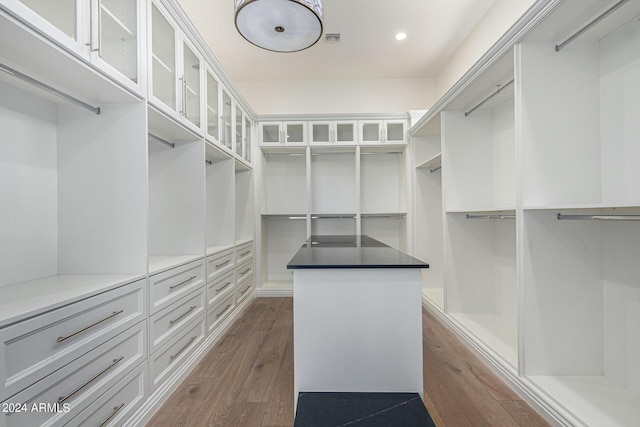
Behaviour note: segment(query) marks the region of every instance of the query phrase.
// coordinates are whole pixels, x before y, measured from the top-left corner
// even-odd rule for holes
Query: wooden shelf
[[[416,169],[429,169],[433,170],[434,169],[441,168],[441,162],[442,158],[441,153],[439,153],[427,160],[421,163],[416,166]]]

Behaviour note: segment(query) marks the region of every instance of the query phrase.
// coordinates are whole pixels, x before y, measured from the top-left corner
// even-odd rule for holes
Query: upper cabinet
[[[355,145],[357,142],[356,120],[346,121],[315,121],[309,122],[309,143],[312,145],[325,145],[338,144]]]
[[[303,146],[307,144],[306,133],[306,127],[307,123],[303,121],[297,122],[264,122],[260,123],[260,128],[261,144],[266,145],[270,145]]]
[[[407,124],[407,120],[368,120],[366,121],[360,121],[360,143],[364,145],[389,143],[387,144],[406,144],[407,140],[406,138]]]
[[[151,2],[151,12],[150,87],[149,101],[169,115],[173,117],[193,130],[200,130],[202,124],[200,104],[201,100],[202,59],[197,51],[164,9],[158,4]]]
[[[111,78],[140,96],[143,87],[140,55],[142,42],[139,34],[144,34],[144,0],[64,0],[53,2],[49,0],[3,0],[0,4],[0,8],[5,9],[27,25],[77,57],[90,63]]]

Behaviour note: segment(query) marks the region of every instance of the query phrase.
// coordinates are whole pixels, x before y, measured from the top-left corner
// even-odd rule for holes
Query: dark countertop
[[[312,235],[302,246],[287,265],[287,269],[371,268],[429,268],[428,264],[412,257],[396,249],[390,247],[366,235]]]

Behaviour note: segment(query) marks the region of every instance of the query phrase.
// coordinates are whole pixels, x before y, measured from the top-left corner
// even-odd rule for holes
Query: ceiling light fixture
[[[322,21],[323,13],[322,0],[235,0],[235,25],[240,34],[249,42],[263,49],[278,52],[293,52],[305,49],[315,44],[321,37],[323,28]]]
[[[403,32],[400,32],[395,35],[395,39],[399,41],[405,40],[407,36],[407,34]]]

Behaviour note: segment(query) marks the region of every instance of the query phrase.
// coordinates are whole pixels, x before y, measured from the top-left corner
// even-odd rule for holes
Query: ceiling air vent
[[[340,33],[326,33],[325,36],[325,43],[339,43],[340,41],[340,37],[341,37]]]

